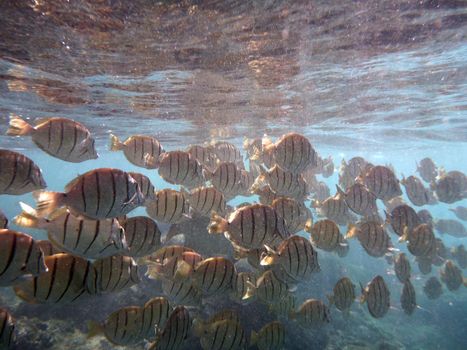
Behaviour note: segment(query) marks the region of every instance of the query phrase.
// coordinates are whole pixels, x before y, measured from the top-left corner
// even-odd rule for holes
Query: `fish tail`
[[[242,300],[246,300],[250,298],[255,294],[256,286],[252,283],[249,281],[246,282],[247,288],[247,289],[245,293],[242,297]]]
[[[55,192],[39,191],[35,191],[33,194],[37,204],[37,208],[36,210],[38,216],[46,216],[52,213],[56,209],[65,205],[66,193]]]
[[[211,216],[211,221],[209,225],[208,226],[208,232],[211,234],[221,234],[227,231],[228,227],[228,221],[223,218],[216,213],[214,211]]]
[[[252,330],[250,338],[250,346],[255,346],[253,345],[257,344],[258,338],[258,333],[256,331]]]
[[[20,201],[20,207],[21,205],[22,212],[13,219],[13,222],[17,225],[22,227],[37,228],[43,228],[46,223],[47,223],[47,219],[43,218],[40,218],[37,214],[36,210],[24,203]]]
[[[159,167],[159,162],[158,158],[155,157],[150,155],[151,154],[147,153],[144,156],[144,162],[146,167],[151,168],[155,168]]]
[[[311,218],[307,220],[305,226],[304,230],[309,233],[313,232],[312,231],[313,222]]]
[[[264,174],[262,174],[258,176],[253,184],[250,188],[250,190],[252,193],[259,189],[267,184],[266,177]]]
[[[35,130],[35,128],[18,116],[14,115],[13,114],[10,118],[9,124],[9,128],[7,131],[7,135],[12,136],[21,136],[28,135],[32,134]]]
[[[147,271],[144,275],[150,279],[155,280],[161,278],[162,271],[163,265],[159,263],[153,262],[149,262],[151,263],[147,264]]]
[[[327,295],[326,296],[329,302],[329,307],[330,307],[335,303],[334,296],[331,294]]]
[[[88,339],[104,333],[104,330],[102,325],[95,321],[91,320],[92,321],[88,321],[88,330],[87,337]]]
[[[348,226],[348,230],[347,233],[344,238],[347,239],[353,238],[357,236],[358,232],[358,229],[356,225],[350,223]]]
[[[116,151],[123,150],[125,146],[118,138],[118,137],[112,134],[110,134],[110,150],[112,151]]]
[[[195,318],[192,323],[192,327],[193,333],[195,336],[200,337],[203,335],[204,331],[204,325],[203,321],[197,318]]]

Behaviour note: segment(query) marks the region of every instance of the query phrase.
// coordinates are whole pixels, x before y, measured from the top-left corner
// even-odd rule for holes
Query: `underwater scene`
[[[467,2],[460,0],[321,1],[251,0],[162,1],[146,0],[2,0],[0,10],[0,350],[215,349],[324,349],[328,350],[467,349],[467,20]]]

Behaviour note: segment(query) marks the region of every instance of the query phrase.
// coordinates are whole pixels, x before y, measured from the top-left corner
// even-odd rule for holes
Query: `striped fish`
[[[344,225],[355,221],[355,217],[353,215],[350,211],[348,206],[343,196],[339,194],[334,195],[336,196],[329,197],[322,202],[316,200],[312,201],[312,207],[317,210],[318,215],[325,217],[330,220],[334,221],[337,225]]]
[[[241,163],[243,162],[243,158],[241,154],[239,149],[233,144],[225,141],[214,141],[207,147],[209,151],[213,153],[220,162],[224,162]]]
[[[245,303],[245,301],[250,302],[254,300],[254,295],[247,299],[243,299],[247,292],[249,283],[255,285],[256,285],[256,277],[253,273],[249,272],[241,272],[234,275],[232,282],[232,289],[233,291],[230,296],[232,300],[238,303]]]
[[[105,168],[101,168],[89,171],[71,181],[65,188],[65,193],[53,192],[39,192],[34,194],[37,202],[37,212],[39,216],[46,216],[58,208],[66,205],[74,215],[82,215],[94,219],[112,218],[124,215],[143,203],[144,197],[140,190],[136,181],[127,173],[119,169]]]
[[[153,262],[162,263],[164,260],[173,256],[180,256],[185,252],[194,252],[194,250],[190,248],[178,245],[172,245],[170,246],[166,246],[162,247],[148,257],[148,260]]]
[[[467,230],[463,224],[457,220],[451,219],[438,219],[440,220],[435,220],[434,225],[435,229],[442,235],[446,234],[451,236],[460,238],[467,237]]]
[[[278,321],[274,321],[267,324],[261,328],[259,332],[252,331],[250,339],[250,346],[256,345],[259,350],[279,350],[283,349],[285,342],[285,329],[283,325]]]
[[[226,202],[225,197],[222,192],[213,187],[201,187],[194,189],[190,192],[183,192],[188,201],[190,206],[194,211],[202,216],[206,216],[209,217],[213,211],[221,214],[221,215],[225,214],[226,210]]]
[[[356,182],[355,179],[364,172],[369,164],[364,158],[360,157],[351,158],[347,164],[343,158],[339,172],[339,184],[342,188],[346,190],[350,187]]]
[[[274,200],[283,197],[272,191],[272,190],[269,185],[267,185],[257,189],[253,189],[252,193],[258,195],[259,199],[259,202],[264,205],[271,205]]]
[[[409,232],[413,230],[417,226],[421,223],[416,211],[411,207],[407,205],[403,204],[398,206],[392,210],[390,214],[386,213],[386,222],[391,224],[391,226],[394,231],[398,236],[402,236],[404,233],[404,229],[406,226]]]
[[[91,220],[74,216],[65,208],[58,209],[47,218],[40,218],[37,214],[35,210],[24,203],[20,202],[21,208],[24,210],[18,215],[14,219],[15,224],[23,227],[43,229],[48,232],[48,238],[57,249],[71,253],[89,259],[97,259],[125,252],[127,248],[127,242],[125,238],[124,230],[116,219]]]
[[[359,183],[357,183],[348,188],[346,192],[343,192],[341,188],[337,186],[337,192],[344,197],[345,201],[350,209],[358,215],[367,216],[371,215],[377,212],[376,197],[373,193],[368,190],[365,186]]]
[[[279,140],[274,143],[269,139],[267,137],[263,138],[262,143],[263,153],[271,150],[273,153],[274,159],[277,165],[284,169],[294,173],[299,173],[309,166],[316,167],[318,160],[318,155],[307,138],[304,136],[297,133],[289,133],[282,136]]]
[[[0,209],[0,229],[5,228],[7,228],[8,224],[8,219],[2,211]]]
[[[256,178],[252,172],[242,169],[240,170],[241,174],[241,178],[240,180],[241,190],[240,195],[245,196],[250,196],[252,195],[251,190],[251,188]]]
[[[123,150],[124,154],[128,161],[137,166],[152,169],[156,168],[156,166],[147,163],[145,157],[148,155],[153,158],[158,159],[161,154],[165,152],[159,141],[153,137],[141,135],[135,135],[128,138],[122,143],[117,136],[110,134],[111,139],[110,150],[113,151],[118,151]]]
[[[269,305],[269,310],[277,315],[279,317],[286,318],[290,317],[288,316],[295,311],[296,303],[296,298],[293,294],[289,292],[284,298],[277,302]]]
[[[5,350],[12,348],[15,341],[15,321],[11,315],[6,309],[0,308],[0,349]]]
[[[279,195],[294,198],[301,201],[308,193],[307,185],[301,174],[294,173],[284,170],[277,165],[274,166],[274,167],[266,171],[256,179],[254,184],[251,187],[253,191],[268,184],[272,191],[273,191]]]
[[[318,254],[308,240],[300,236],[291,236],[280,244],[276,251],[269,248],[266,256],[261,261],[261,265],[267,265],[278,264],[282,266],[285,271],[293,280],[298,281],[306,280],[310,278],[312,273],[321,271],[318,261]]]
[[[348,313],[351,307],[355,300],[356,295],[355,294],[355,286],[349,278],[343,276],[336,284],[333,289],[333,294],[328,296],[330,306],[335,305],[337,309],[344,313]]]
[[[166,321],[164,329],[158,335],[155,342],[149,345],[148,350],[176,350],[181,348],[185,340],[188,336],[191,328],[191,319],[188,310],[183,306],[177,306],[170,315],[167,321]]]
[[[159,169],[158,170],[160,177],[171,184],[181,185],[189,188],[193,188],[201,185],[204,183],[203,170],[201,164],[187,152],[181,151],[172,151],[170,152],[166,152],[159,157],[158,164]]]
[[[200,338],[200,342],[202,350],[236,350],[245,349],[246,343],[246,334],[240,322],[226,319],[207,324],[200,323],[194,321],[193,326],[195,335]]]
[[[212,215],[208,230],[210,234],[219,233],[226,233],[226,237],[235,245],[241,246],[246,249],[255,249],[263,247],[265,244],[273,246],[289,236],[289,234],[285,227],[285,221],[277,215],[276,211],[272,207],[260,204],[253,204],[239,208],[229,216],[227,220],[214,213]]]
[[[153,185],[148,177],[140,173],[134,172],[128,172],[129,175],[138,183],[140,190],[142,193],[144,197],[144,201],[145,203],[149,201],[155,200],[155,189]]]
[[[409,280],[411,273],[411,268],[410,263],[405,254],[406,253],[399,253],[394,259],[394,267],[395,273],[400,282],[403,283],[408,280]]]
[[[448,210],[454,213],[458,219],[465,221],[467,221],[467,207],[458,206],[455,208],[449,208]]]
[[[156,336],[155,327],[158,329],[164,329],[165,324],[173,310],[173,309],[168,300],[164,297],[155,297],[146,302],[143,308],[142,325],[141,333],[143,338],[151,340],[154,340]]]
[[[302,325],[307,327],[318,328],[323,326],[331,321],[329,308],[325,305],[322,301],[314,299],[308,299],[302,304],[296,312],[291,314],[291,319],[297,319]]]
[[[345,237],[347,239],[357,237],[361,245],[370,256],[377,257],[381,257],[388,253],[392,247],[389,236],[386,231],[383,225],[373,221],[365,221],[355,225],[349,225],[349,230]]]
[[[326,183],[322,181],[319,181],[314,184],[310,185],[312,194],[314,200],[323,201],[329,197],[330,195],[330,190]]]
[[[414,176],[410,176],[407,178],[403,177],[400,183],[404,186],[407,196],[412,203],[417,206],[421,206],[429,204],[436,204],[437,201],[432,192],[426,188],[424,186],[422,182],[418,177]]]
[[[333,221],[326,219],[317,221],[312,227],[307,226],[304,230],[311,234],[311,240],[314,245],[318,248],[322,249],[326,251],[335,251],[343,239],[338,226]]]
[[[392,198],[402,195],[402,192],[400,188],[399,181],[392,170],[385,166],[373,166],[364,174],[362,174],[359,180],[367,187],[369,191],[373,193],[377,198],[384,200],[389,200]]]
[[[402,293],[400,299],[400,301],[402,308],[406,314],[411,315],[417,306],[416,299],[416,295],[415,290],[412,284],[408,278],[404,283]]]
[[[311,220],[312,216],[310,210],[306,208],[305,204],[294,199],[290,198],[283,197],[275,199],[270,206],[275,210],[277,214],[285,220],[286,228],[292,235],[304,229],[307,221]]]
[[[208,170],[203,171],[204,176],[206,180],[210,182],[218,191],[222,192],[227,199],[234,197],[239,194],[242,190],[242,174],[240,170],[235,163],[229,162],[222,162],[217,165],[213,172],[207,171]]]
[[[431,261],[432,261],[431,257],[417,256],[415,259],[417,263],[419,270],[422,274],[427,275],[431,273],[432,269],[432,265]]]
[[[186,151],[186,152],[190,154],[191,157],[197,160],[203,166],[208,169],[213,169],[215,166],[216,155],[207,147],[202,146],[198,145],[190,145]]]
[[[164,279],[177,280],[177,279],[189,277],[193,271],[196,265],[203,260],[202,256],[195,252],[185,252],[180,255],[173,256],[165,259],[160,263],[149,262],[148,269],[146,274],[149,278],[154,279]]]
[[[98,293],[111,292],[116,292],[139,283],[140,279],[138,271],[138,266],[132,258],[127,256],[116,255],[110,257],[99,259],[94,261],[93,265],[96,271],[97,277],[96,276],[97,291]]]
[[[98,155],[95,148],[95,142],[87,128],[82,124],[67,118],[53,118],[41,119],[35,127],[29,124],[18,116],[12,116],[10,119],[10,127],[7,132],[7,135],[18,136],[31,136],[34,143],[42,150],[48,154],[59,159],[70,162],[77,163],[92,159],[97,159]]]
[[[202,296],[200,291],[194,287],[192,282],[190,279],[180,280],[173,281],[165,278],[162,282],[162,288],[163,292],[174,304],[189,305],[197,306],[200,305]]]
[[[172,189],[162,189],[164,190],[157,191],[155,195],[155,200],[150,202],[146,206],[146,211],[149,216],[159,222],[170,224],[178,223],[186,219],[189,214],[189,204],[183,193]]]
[[[26,234],[7,229],[0,229],[0,286],[7,286],[15,284],[25,279],[29,279],[33,276],[37,276],[47,271],[47,268],[44,261],[44,256],[37,243],[32,237]]]
[[[426,224],[420,224],[413,229],[413,231],[408,231],[407,226],[405,229],[404,235],[400,237],[399,241],[408,241],[407,247],[410,253],[415,256],[421,256],[426,257],[431,256],[435,249],[436,241],[433,231],[432,227]]]
[[[454,291],[460,288],[464,280],[462,276],[462,270],[454,264],[451,260],[447,260],[445,264],[443,269],[440,269],[440,276],[441,280],[446,286],[450,291]]]
[[[258,298],[262,301],[267,304],[273,304],[277,303],[287,296],[289,292],[288,289],[288,285],[281,280],[273,270],[266,271],[258,278],[255,286],[251,285],[243,299],[248,299],[251,295],[256,294]]]
[[[129,306],[120,309],[110,314],[102,324],[91,321],[88,325],[89,330],[88,337],[89,338],[101,333],[112,343],[116,345],[133,345],[142,341],[144,335],[143,330],[145,330],[143,322],[143,308],[136,306]]]
[[[386,314],[389,309],[390,303],[390,293],[388,288],[383,278],[378,275],[369,282],[366,288],[361,285],[362,294],[361,299],[361,303],[367,302],[367,306],[371,316],[375,318],[382,318]]]
[[[126,254],[132,257],[141,257],[149,255],[161,247],[161,233],[155,221],[150,218],[143,216],[138,216],[134,217],[128,218],[119,221],[123,228],[128,248]]]
[[[60,304],[72,302],[78,299],[86,293],[92,294],[96,294],[96,272],[90,262],[82,258],[63,253],[45,257],[45,263],[48,270],[30,280],[25,281],[18,284],[13,288],[18,297],[29,303],[56,304]]]
[[[430,183],[436,180],[436,178],[438,174],[438,170],[434,162],[429,158],[424,158],[418,163],[417,164],[417,171],[425,182]]]
[[[43,189],[47,186],[40,169],[31,159],[19,153],[8,150],[0,149],[0,194],[19,195],[31,192],[37,190]]]
[[[461,200],[467,197],[467,177],[463,173],[456,171],[450,171],[449,173],[443,174],[438,178],[436,182],[431,182],[430,188],[435,192],[437,199],[441,202],[450,204]]]
[[[431,300],[439,298],[443,292],[442,287],[442,285],[437,278],[433,276],[428,279],[425,284],[423,288],[425,295]]]
[[[233,263],[228,259],[221,257],[211,257],[213,258],[205,259],[197,264],[192,275],[193,285],[200,290],[201,290],[204,295],[209,295],[220,294],[232,288],[232,282],[237,272]]]

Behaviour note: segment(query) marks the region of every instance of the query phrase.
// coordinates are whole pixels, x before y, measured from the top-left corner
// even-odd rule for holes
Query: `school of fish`
[[[332,322],[333,305],[346,318],[358,299],[356,285],[360,284],[360,302],[365,303],[370,317],[382,319],[397,302],[391,299],[391,288],[382,275],[377,275],[365,285],[349,276],[340,278],[326,300],[318,300],[311,295],[300,304],[294,295],[297,289],[304,288],[313,275],[321,273],[320,256],[331,253],[343,259],[349,253],[349,240],[356,238],[367,255],[387,265],[400,282],[400,308],[410,316],[417,308],[417,291],[412,284],[415,262],[422,274],[432,274],[422,289],[429,299],[439,298],[444,288],[455,292],[467,284],[462,272],[467,266],[467,252],[462,244],[449,248],[444,245],[442,236],[447,235],[461,239],[466,237],[467,207],[449,207],[459,220],[435,219],[427,209],[416,211],[416,207],[444,203],[449,205],[467,198],[467,176],[459,171],[446,171],[428,158],[419,160],[415,174],[399,179],[391,165],[373,165],[360,156],[341,162],[335,192],[317,177],[329,178],[336,171],[332,158],[322,158],[307,138],[299,133],[287,133],[274,142],[268,137],[243,141],[244,153],[234,143],[215,141],[178,150],[167,151],[155,137],[135,134],[122,142],[116,135],[110,135],[110,151],[121,151],[132,165],[147,169],[178,189],[156,189],[148,176],[115,168],[96,168],[70,180],[62,192],[49,192],[40,169],[33,160],[13,150],[0,149],[0,194],[19,195],[32,192],[36,205],[17,202],[22,213],[9,219],[0,211],[0,287],[12,288],[18,298],[27,303],[59,305],[98,295],[115,293],[150,280],[160,281],[164,295],[155,295],[141,306],[129,305],[114,311],[103,320],[89,319],[89,338],[101,333],[112,345],[146,344],[148,349],[180,349],[191,333],[204,350],[243,349],[254,346],[260,349],[283,349],[287,338],[285,323],[294,322],[304,329],[324,327]],[[40,150],[65,162],[95,161],[99,157],[92,134],[83,124],[66,118],[39,119],[34,126],[16,115],[11,117],[7,135],[31,138]],[[226,298],[243,306],[255,301],[266,304],[277,319],[247,334],[237,310],[223,309],[205,319],[193,307],[202,308],[202,300],[215,297]],[[223,254],[204,256],[189,246],[171,244],[169,237],[177,227],[207,217],[206,240],[219,238],[234,251],[233,258]],[[17,333],[14,316],[5,308],[0,308],[0,349],[12,348]],[[48,239],[41,241],[12,228],[11,224],[46,231]],[[238,196],[251,197],[250,201],[233,208],[228,202]],[[147,216],[129,216],[136,207],[145,207]],[[172,225],[167,238],[161,233],[160,224]],[[439,266],[439,278],[431,269]]]

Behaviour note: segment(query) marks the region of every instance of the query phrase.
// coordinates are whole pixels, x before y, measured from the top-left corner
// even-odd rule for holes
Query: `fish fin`
[[[262,253],[264,254],[264,257],[261,258],[260,263],[261,266],[266,266],[273,265],[275,262],[276,258],[278,255],[278,254],[275,250],[270,247],[266,245],[264,245],[265,249],[266,249],[266,253]]]
[[[247,290],[243,297],[242,296],[242,300],[245,300],[250,298],[254,295],[256,288],[256,286],[251,282],[246,280]]]
[[[274,147],[274,145],[271,139],[265,134],[262,139],[262,146],[263,150],[269,151],[270,150]]]
[[[345,192],[342,190],[340,186],[336,184],[336,185],[337,194],[344,195],[345,197]]]
[[[256,331],[252,330],[250,338],[250,346],[255,346],[253,345],[257,344],[258,338],[258,333]]]
[[[398,241],[401,242],[406,242],[408,240],[409,236],[409,230],[407,226],[404,226],[403,233],[403,234],[399,239]]]
[[[311,218],[307,220],[305,225],[304,229],[306,232],[311,233],[312,231],[313,223],[312,218]]]
[[[204,178],[206,181],[210,181],[212,179],[213,175],[213,173],[209,170],[205,168],[202,169],[202,174]]]
[[[326,296],[329,302],[329,306],[330,308],[333,304],[334,306],[335,301],[334,299],[334,295],[330,294],[326,295]]]
[[[360,300],[360,304],[363,304],[366,300],[366,296],[367,298],[365,288],[363,286],[361,282],[359,282],[361,290],[362,296],[361,294]]]
[[[390,224],[392,216],[392,215],[385,210],[384,211],[386,217],[385,224]]]
[[[243,259],[248,257],[248,250],[238,245],[233,242],[231,242],[234,252],[234,259],[237,260]]]
[[[87,337],[88,339],[104,333],[104,328],[101,324],[96,321],[90,320],[92,321],[88,321],[87,327],[88,325],[88,330]]]
[[[311,203],[310,205],[311,207],[316,209],[321,207],[322,205],[322,204],[319,200],[313,199],[311,199]]]
[[[46,216],[52,213],[56,209],[65,205],[66,203],[66,193],[55,192],[39,191],[34,191],[33,194],[37,204],[37,207],[36,211],[38,216]]]
[[[228,221],[223,218],[216,213],[217,212],[213,212],[212,211],[210,224],[208,226],[208,230],[209,234],[220,234],[226,232],[228,228]]]
[[[176,271],[174,276],[174,280],[179,281],[184,280],[190,276],[193,269],[191,265],[185,261],[182,260],[177,262]]]
[[[17,115],[11,115],[10,118],[9,125],[9,129],[8,129],[6,134],[10,136],[20,136],[29,135],[33,133],[36,129],[31,125]]]
[[[348,226],[348,231],[344,238],[346,239],[350,239],[355,237],[358,236],[359,230],[357,226],[351,223],[349,223]]]
[[[162,274],[163,264],[156,262],[149,261],[151,262],[147,263],[147,272],[146,270],[145,276],[149,278],[149,279],[156,280],[161,278],[162,276]]]
[[[68,211],[69,210],[65,207],[55,209],[52,213],[51,212],[48,216],[48,220],[51,221],[67,213]]]
[[[250,188],[250,191],[253,193],[262,187],[266,185],[267,185],[266,177],[263,173],[256,178],[254,182]]]
[[[14,289],[14,291],[17,297],[18,297],[24,301],[31,304],[38,304],[37,300],[36,300],[32,297],[28,293],[21,289],[17,286],[15,286]],[[23,278],[30,278],[30,279],[34,278],[30,275],[24,275],[20,277],[24,279],[22,280],[24,281],[27,280]]]
[[[37,228],[43,228],[48,221],[47,219],[38,217],[36,210],[25,203],[19,201],[22,211],[20,214],[13,218],[13,223],[17,225],[22,227]]]
[[[169,229],[167,233],[165,238],[165,242],[167,242],[174,237],[181,233],[180,230],[179,225],[177,224],[172,224]]]
[[[121,142],[117,136],[113,134],[110,134],[110,151],[117,151],[122,150],[125,148],[125,144]]]

